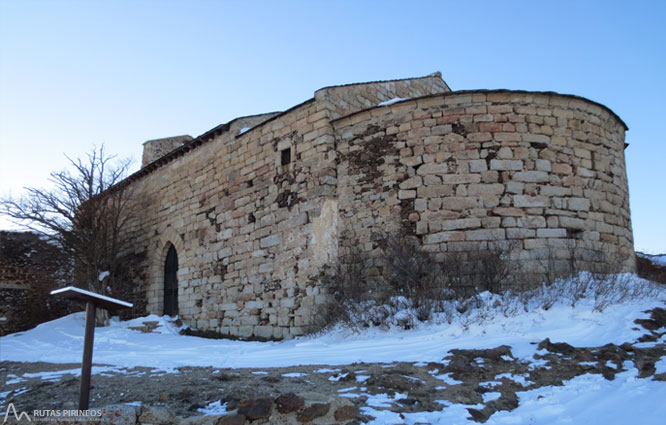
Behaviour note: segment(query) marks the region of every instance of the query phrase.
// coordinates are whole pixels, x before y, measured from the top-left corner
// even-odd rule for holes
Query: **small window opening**
[[[281,165],[284,166],[290,164],[291,160],[291,148],[289,147],[287,148],[282,150],[281,153]]]

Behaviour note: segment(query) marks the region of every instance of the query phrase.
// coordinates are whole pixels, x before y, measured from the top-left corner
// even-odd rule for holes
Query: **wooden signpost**
[[[84,338],[84,345],[81,372],[81,378],[79,402],[79,410],[88,410],[89,404],[90,381],[91,373],[93,350],[94,334],[96,318],[96,308],[102,308],[108,310],[115,310],[125,308],[132,308],[133,304],[98,294],[71,286],[51,291],[51,294],[70,299],[86,302],[86,314]]]

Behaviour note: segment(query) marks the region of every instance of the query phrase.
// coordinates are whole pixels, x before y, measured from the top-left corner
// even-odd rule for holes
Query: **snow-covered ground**
[[[586,347],[629,342],[641,348],[666,343],[666,335],[652,343],[635,343],[646,331],[633,323],[636,318],[648,318],[646,310],[664,306],[666,291],[656,287],[640,296],[607,306],[602,312],[594,310],[599,301],[590,296],[573,303],[572,298],[562,295],[554,303],[532,300],[527,312],[518,301],[511,309],[509,299],[485,294],[478,299],[478,307],[462,314],[455,313],[450,322],[421,324],[414,329],[370,329],[360,332],[338,329],[319,335],[280,342],[249,342],[206,339],[180,335],[179,330],[164,317],[150,316],[125,322],[113,320],[109,327],[95,329],[94,363],[120,367],[146,366],[171,371],[180,366],[208,366],[234,368],[251,367],[255,368],[321,364],[334,366],[360,362],[418,362],[441,361],[451,349],[478,349],[509,345],[515,357],[532,362],[539,341],[549,337],[551,341]],[[546,387],[520,393],[520,406],[512,412],[498,412],[489,419],[488,424],[622,423],[666,424],[666,382],[638,378],[633,363],[626,362],[626,372],[619,373],[612,382],[599,375],[583,375],[570,380],[562,387]],[[81,360],[85,313],[76,313],[23,332],[0,338],[0,361],[75,363]],[[392,412],[365,408],[364,412],[377,417],[376,423],[469,423],[467,408],[476,406],[455,405],[445,402],[448,407],[440,412],[405,414],[405,420]],[[144,321],[156,321],[160,324],[151,334],[129,329],[143,325]],[[633,286],[649,285],[632,275],[624,283]],[[657,363],[657,374],[666,372],[666,357]],[[382,403],[371,396],[367,404]],[[566,285],[559,293],[566,294]]]
[[[598,375],[589,374],[580,376],[566,382],[564,386],[550,386],[519,393],[519,407],[511,411],[500,411],[491,416],[486,423],[490,425],[509,424],[563,424],[610,425],[619,424],[663,425],[666,421],[666,383],[636,378],[637,370],[628,364],[629,371],[618,374],[613,381],[609,381]],[[443,402],[447,407],[441,411],[432,412],[404,413],[405,420],[394,412],[369,408],[363,409],[365,413],[376,417],[374,424],[420,423],[437,424],[472,424],[467,408],[482,408],[483,405],[465,405]],[[393,399],[389,397],[370,396],[367,404],[379,406]],[[396,394],[397,399],[405,396]]]

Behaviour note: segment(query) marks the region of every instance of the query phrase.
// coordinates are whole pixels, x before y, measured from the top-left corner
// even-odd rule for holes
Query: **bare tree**
[[[101,294],[107,294],[114,279],[122,275],[123,257],[129,245],[129,234],[125,229],[128,222],[136,213],[138,206],[128,185],[124,185],[120,182],[128,175],[130,160],[118,160],[115,156],[106,154],[103,146],[92,150],[82,159],[70,160],[70,169],[52,172],[49,180],[53,185],[52,189],[26,188],[26,195],[18,199],[7,198],[0,201],[0,212],[6,214],[17,224],[48,237],[60,246],[70,261],[73,279],[75,284]],[[98,323],[106,321],[107,317],[98,315]]]

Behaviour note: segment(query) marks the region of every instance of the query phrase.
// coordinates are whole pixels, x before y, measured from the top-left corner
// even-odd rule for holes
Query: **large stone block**
[[[470,160],[469,163],[469,168],[470,172],[483,172],[488,170],[487,163],[485,160],[477,159],[479,160]]]
[[[266,248],[278,245],[281,243],[281,239],[279,235],[272,235],[261,239],[260,243],[260,247],[262,248]]]
[[[545,182],[549,181],[549,174],[544,171],[521,171],[523,172],[518,172],[513,175],[512,179],[516,181],[527,182]]]
[[[490,170],[496,170],[500,171],[507,170],[518,171],[523,170],[524,165],[522,160],[512,160],[492,159],[490,162]]]
[[[494,184],[471,184],[467,187],[468,195],[474,196],[475,195],[498,195],[503,193],[505,189],[505,185],[498,183]]]
[[[572,210],[576,210],[587,211],[590,209],[590,204],[591,206],[590,200],[585,198],[569,198],[567,201],[567,207]]]
[[[465,239],[465,232],[459,231],[448,231],[446,232],[440,232],[432,234],[428,234],[424,236],[424,244],[437,244],[442,242],[455,241],[461,241]]]
[[[404,181],[399,184],[399,188],[403,190],[408,189],[414,189],[420,187],[423,183],[423,179],[419,176],[414,176]],[[425,167],[428,165],[424,165],[418,168],[420,172],[421,168]]]
[[[505,229],[490,229],[474,230],[466,232],[466,240],[470,241],[493,240],[500,240],[505,239]]]
[[[427,164],[424,164],[418,167],[417,174],[421,175],[434,174],[444,174],[448,172],[448,167],[446,163],[431,163]]]
[[[442,230],[470,229],[477,228],[481,226],[481,221],[477,218],[463,218],[465,219],[446,220],[441,223]]]
[[[548,207],[550,203],[549,197],[541,196],[534,196],[518,195],[514,195],[513,200],[514,206],[519,208],[522,207],[532,208],[535,207]]]

